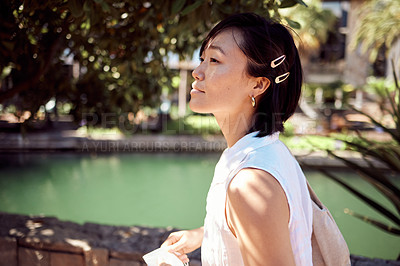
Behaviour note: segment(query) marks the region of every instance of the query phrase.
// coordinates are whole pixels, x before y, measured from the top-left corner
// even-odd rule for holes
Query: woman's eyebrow
[[[219,51],[224,55],[226,55],[223,49],[219,46],[211,44],[208,48],[209,49],[218,50]]]

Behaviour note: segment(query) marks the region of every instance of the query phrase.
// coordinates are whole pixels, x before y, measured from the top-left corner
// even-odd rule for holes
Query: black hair
[[[220,33],[228,29],[235,29],[239,31],[242,37],[240,42],[236,42],[238,46],[247,58],[247,65],[246,70],[248,75],[255,77],[265,77],[269,79],[271,83],[268,89],[261,96],[256,105],[256,110],[249,132],[259,131],[258,137],[269,135],[275,132],[283,132],[284,128],[283,124],[295,111],[297,107],[301,92],[302,80],[302,70],[299,55],[292,36],[288,28],[277,22],[270,19],[266,19],[254,13],[243,13],[230,16],[219,23],[211,30],[202,44],[200,51],[201,56],[208,43]],[[275,68],[271,68],[271,61],[285,54],[286,58],[280,65]],[[290,73],[287,79],[280,83],[275,83],[275,78],[287,72]]]

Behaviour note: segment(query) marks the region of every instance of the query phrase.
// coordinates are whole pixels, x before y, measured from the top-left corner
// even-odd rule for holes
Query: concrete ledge
[[[82,225],[70,222],[60,221],[53,217],[34,217],[4,213],[0,213],[0,265],[8,266],[17,265],[49,265],[54,266],[67,265],[86,266],[90,265],[103,266],[145,265],[142,256],[160,246],[170,233],[177,230],[172,228],[151,228],[135,226],[112,226],[89,223]],[[199,249],[188,256],[195,266],[200,260],[200,252]]]
[[[30,133],[24,137],[20,134],[14,133],[0,133],[0,152],[46,151],[65,151],[88,152],[97,152],[101,153],[112,152],[218,152],[223,151],[226,147],[225,139],[221,136],[214,136],[204,137],[196,135],[136,135],[129,137],[110,135],[105,134],[97,138],[93,138],[85,136],[65,136],[62,131],[58,133]]]
[[[215,152],[220,153],[227,147],[224,139],[222,135],[204,137],[197,135],[135,135],[130,137],[126,137],[112,134],[104,134],[97,139],[86,136],[77,136],[75,131],[69,134],[65,131],[49,133],[31,133],[23,137],[18,133],[0,133],[0,153],[46,152],[64,152],[87,153],[170,153],[185,152],[194,153]],[[321,167],[325,169],[346,169],[347,167],[343,162],[328,156],[326,152],[322,151],[318,151],[290,150],[302,166],[306,167],[315,168]],[[335,153],[356,163],[365,167],[369,167],[367,163],[361,158],[359,153],[348,151],[336,151]],[[379,169],[384,170],[388,168],[380,162],[373,161],[372,163]]]
[[[39,265],[62,266],[140,266],[145,265],[142,256],[148,252],[159,247],[169,234],[178,229],[168,228],[151,228],[135,226],[113,226],[88,223],[81,225],[70,222],[61,221],[53,217],[33,217],[0,212],[0,266],[22,266]],[[351,255],[352,265],[361,266],[391,266],[400,265],[400,261],[389,261],[381,259],[373,259]],[[199,249],[189,254],[190,266],[201,266],[200,251]]]

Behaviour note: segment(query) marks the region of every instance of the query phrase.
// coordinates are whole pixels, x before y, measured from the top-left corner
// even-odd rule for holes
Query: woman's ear
[[[269,79],[265,77],[258,77],[255,85],[252,92],[253,92],[253,96],[256,97],[263,94],[269,87],[271,83]]]

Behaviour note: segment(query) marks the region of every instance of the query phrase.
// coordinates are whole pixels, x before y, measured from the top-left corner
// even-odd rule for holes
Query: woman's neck
[[[235,114],[229,113],[213,113],[227,143],[228,147],[232,147],[237,141],[247,134],[252,125],[252,118],[253,114],[250,112],[244,112]]]

